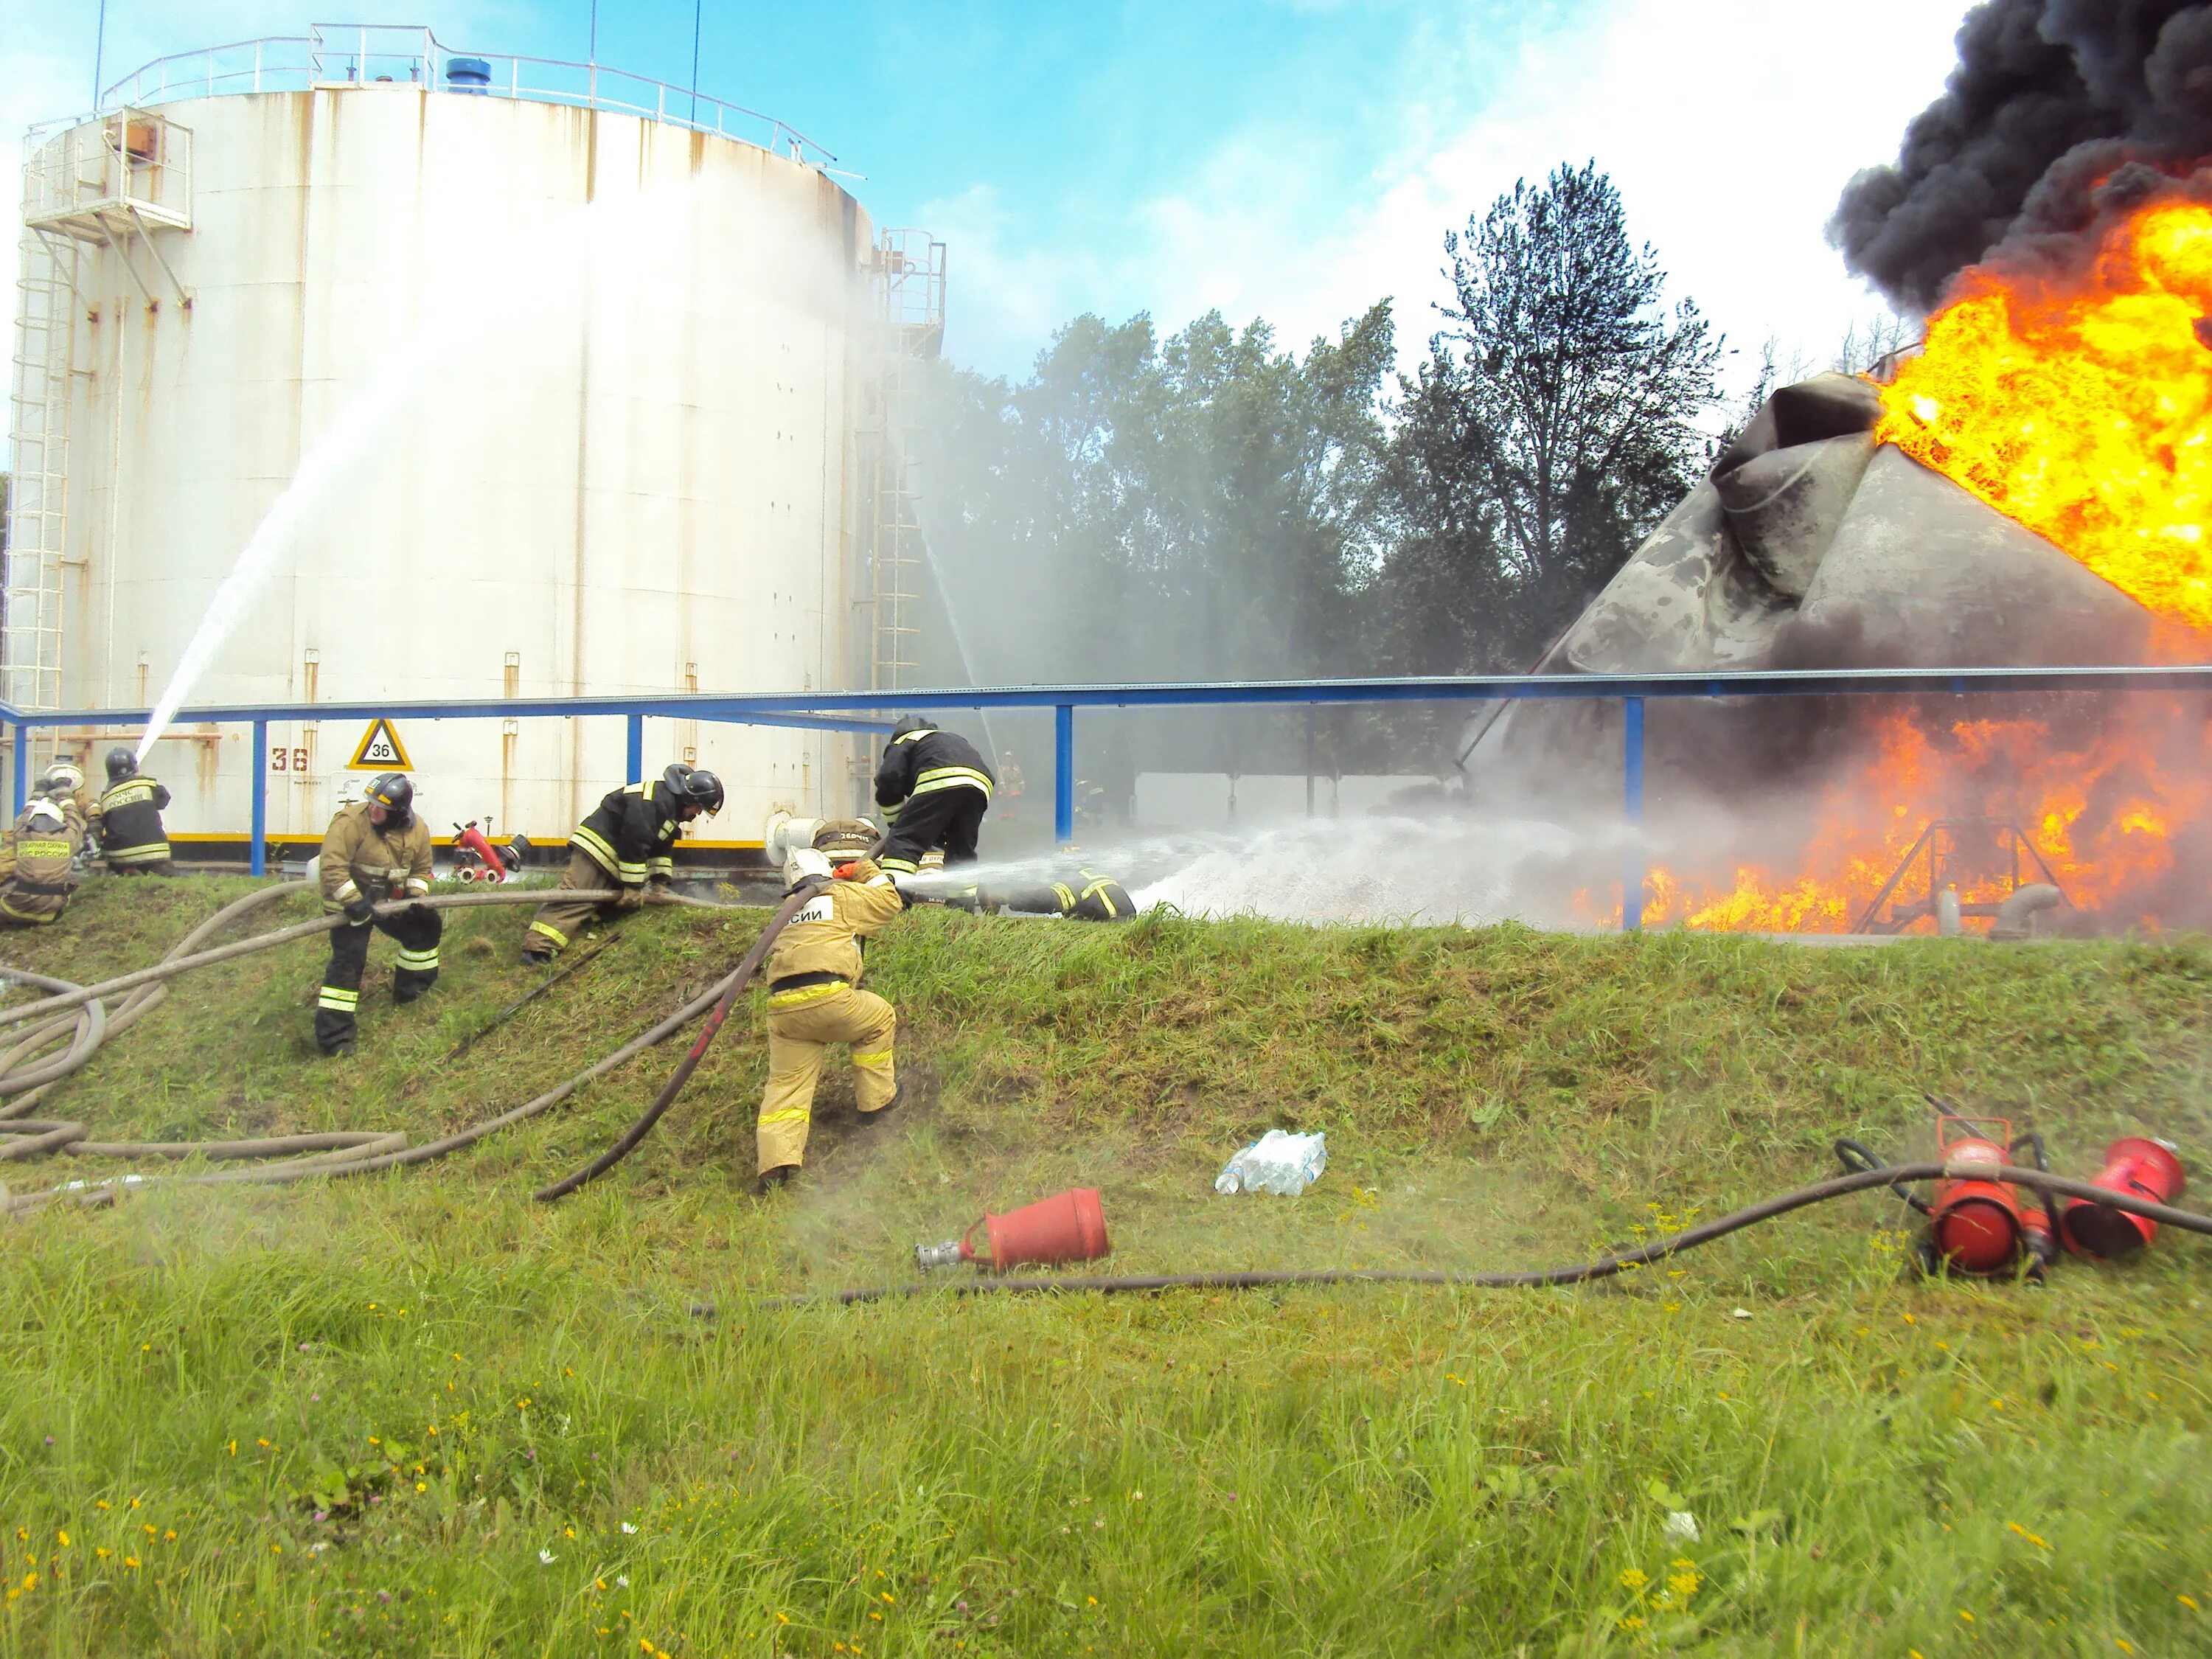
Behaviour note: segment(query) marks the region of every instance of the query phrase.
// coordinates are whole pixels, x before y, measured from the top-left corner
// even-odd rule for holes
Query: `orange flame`
[[[1644,909],[1645,924],[1735,932],[1850,932],[1932,823],[1984,820],[1952,834],[1943,878],[1966,906],[1994,907],[2016,885],[2043,880],[2045,861],[2069,904],[2112,929],[2202,920],[2205,903],[2192,870],[2203,870],[2212,836],[2212,774],[2203,766],[2203,712],[2181,699],[2132,699],[2124,704],[2083,700],[2043,718],[1930,720],[1901,709],[1875,715],[1860,758],[1826,778],[1794,849],[1719,859],[1717,870],[1666,864],[1650,872]],[[1932,930],[1930,871],[1924,848],[1876,921]],[[1579,906],[1589,921],[1605,921],[1595,890]],[[2027,846],[2015,854],[2000,825],[2014,826]]]
[[[2021,279],[1981,269],[1966,273],[1958,297],[1930,319],[1924,353],[1904,362],[1882,395],[1885,411],[1875,433],[1956,482],[1997,510],[2051,541],[2153,612],[2197,628],[2212,628],[2212,322],[2198,326],[2212,310],[2212,208],[2185,199],[2149,202],[2104,233],[2087,274],[2071,284]]]

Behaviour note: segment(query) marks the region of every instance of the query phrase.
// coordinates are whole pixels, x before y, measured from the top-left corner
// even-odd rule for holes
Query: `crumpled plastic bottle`
[[[1285,1196],[1296,1196],[1311,1185],[1326,1168],[1327,1156],[1324,1131],[1300,1133],[1273,1129],[1231,1158],[1214,1182],[1216,1191],[1226,1194],[1244,1191],[1261,1191]]]

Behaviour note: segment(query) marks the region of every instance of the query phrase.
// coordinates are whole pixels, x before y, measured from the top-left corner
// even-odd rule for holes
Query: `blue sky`
[[[924,225],[950,243],[951,354],[988,369],[1014,372],[1076,311],[1151,312],[1167,328],[1215,306],[1238,320],[1264,314],[1293,343],[1325,332],[1384,294],[1396,296],[1408,357],[1432,325],[1442,234],[1524,175],[1595,155],[1622,187],[1633,226],[1749,358],[1768,335],[1814,362],[1873,304],[1826,249],[1820,227],[1852,168],[1891,156],[1904,119],[1938,90],[1965,0],[1191,0],[1098,4],[779,4],[705,0],[700,89],[777,115],[836,153],[878,223]],[[90,92],[97,0],[0,0],[0,119],[15,127],[82,106]],[[259,0],[107,0],[106,78],[167,52],[305,28],[322,10]],[[428,22],[449,46],[580,61],[588,51],[589,0],[405,0],[395,9],[340,8],[393,22]],[[601,4],[599,60],[679,84],[691,77],[693,0]]]

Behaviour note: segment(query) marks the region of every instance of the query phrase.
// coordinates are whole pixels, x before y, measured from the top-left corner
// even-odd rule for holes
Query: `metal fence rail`
[[[1051,708],[1054,714],[1054,830],[1062,845],[1074,838],[1074,716],[1078,708],[1243,706],[1306,707],[1540,700],[1619,701],[1624,708],[1623,811],[1630,823],[1642,822],[1644,791],[1645,700],[1855,695],[1919,696],[2105,691],[2212,693],[2212,665],[2182,666],[1826,670],[1647,675],[1528,675],[951,688],[890,691],[746,693],[501,700],[215,705],[180,710],[174,726],[251,724],[255,737],[251,856],[254,874],[265,872],[267,726],[272,722],[389,718],[414,720],[623,718],[627,723],[627,781],[641,780],[646,718],[883,732],[896,713],[951,709]],[[26,800],[27,738],[33,728],[143,725],[147,710],[32,711],[0,703],[0,721],[12,728],[11,801],[19,815]],[[1623,873],[1623,927],[1641,928],[1645,875],[1641,853],[1632,853]]]
[[[629,114],[746,142],[815,167],[830,167],[837,157],[776,117],[661,82],[598,64],[448,48],[423,27],[349,24],[313,26],[307,35],[268,37],[194,50],[155,59],[118,80],[100,94],[100,109],[143,108],[180,99],[383,83],[414,84],[463,95],[485,95]]]

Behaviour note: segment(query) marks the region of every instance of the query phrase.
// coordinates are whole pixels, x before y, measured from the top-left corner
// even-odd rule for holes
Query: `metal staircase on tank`
[[[154,233],[191,229],[191,131],[152,112],[125,108],[101,118],[33,133],[27,146],[22,204],[23,233],[10,400],[12,461],[4,568],[0,569],[0,684],[9,702],[23,709],[52,709],[62,702],[69,495],[70,420],[78,313],[87,308],[88,255],[102,249],[113,254],[151,312],[169,297],[188,307],[191,296],[177,281]],[[40,753],[26,757],[27,767],[50,757],[58,733],[46,730]]]
[[[878,400],[878,423],[873,449],[868,592],[871,612],[871,690],[895,690],[910,683],[917,667],[915,647],[924,550],[916,507],[917,484],[914,437],[928,364],[941,353],[945,316],[945,244],[916,229],[886,229],[876,250],[875,289],[884,365]]]

